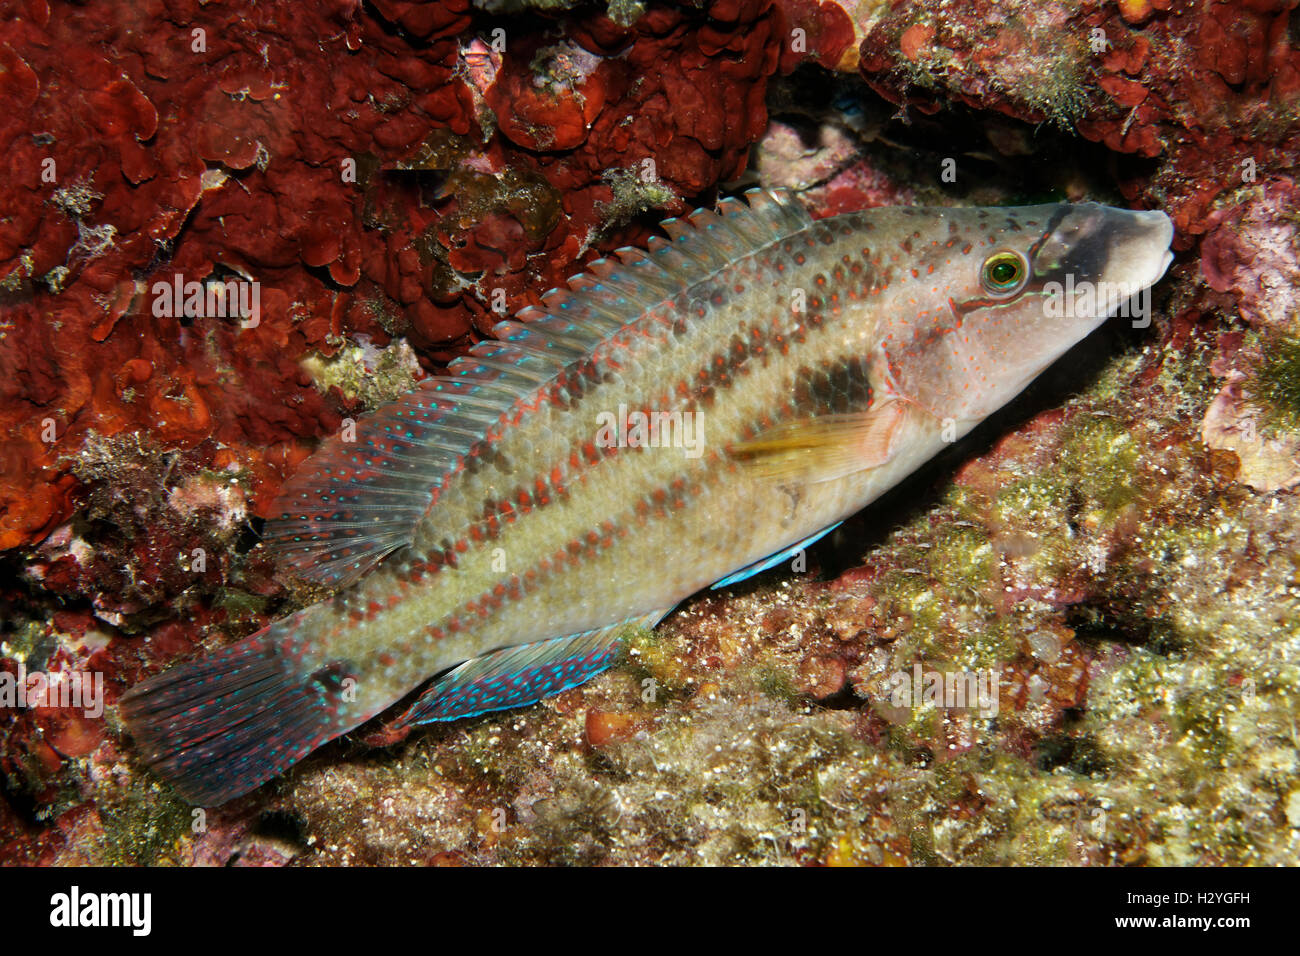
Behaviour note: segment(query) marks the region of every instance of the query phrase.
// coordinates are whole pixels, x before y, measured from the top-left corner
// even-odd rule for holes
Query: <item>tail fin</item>
[[[356,722],[343,700],[343,668],[328,668],[304,675],[280,649],[285,624],[295,620],[290,617],[204,659],[183,664],[134,686],[122,699],[119,707],[133,738],[150,766],[192,804],[216,806],[244,794],[286,769],[328,740],[345,732]]]

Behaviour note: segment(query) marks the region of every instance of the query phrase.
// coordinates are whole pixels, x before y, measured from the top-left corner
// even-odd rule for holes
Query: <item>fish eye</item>
[[[1028,279],[1028,263],[1022,255],[1013,251],[1002,251],[992,255],[984,261],[981,271],[981,282],[986,292],[995,297],[1005,297],[1018,293]]]

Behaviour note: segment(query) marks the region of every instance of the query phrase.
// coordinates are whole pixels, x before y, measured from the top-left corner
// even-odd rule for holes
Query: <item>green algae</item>
[[[652,629],[638,627],[629,629],[623,643],[622,659],[618,665],[639,682],[646,680],[653,680],[656,698],[682,696],[691,686],[680,678],[680,670],[676,662],[677,649],[664,639],[660,633]]]
[[[1003,89],[1009,97],[1036,113],[1042,115],[1046,121],[1063,130],[1069,130],[1085,115],[1090,102],[1087,83],[1088,69],[1084,43],[1070,37],[1039,64],[1035,73],[1020,73],[1010,79],[996,78],[994,87]]]
[[[765,667],[757,669],[756,681],[762,693],[769,698],[789,703],[794,703],[800,699],[800,695],[790,674],[782,669]]]
[[[611,21],[620,26],[626,28],[633,26],[645,13],[646,5],[642,0],[608,0],[607,9],[607,15]]]
[[[1084,38],[1053,29],[1049,32],[1031,18],[1013,14],[993,27],[981,20],[971,23],[968,10],[949,11],[917,6],[917,15],[898,35],[913,27],[931,27],[931,39],[906,56],[899,42],[894,58],[895,68],[908,85],[941,96],[962,92],[963,85],[979,75],[989,92],[1011,100],[1059,129],[1070,130],[1085,114],[1090,103],[1089,86],[1090,55]],[[1019,42],[989,64],[974,66],[956,50],[949,48],[935,36],[955,40],[969,50],[1003,42],[1002,32],[1012,31]]]
[[[1263,358],[1249,378],[1248,390],[1254,402],[1260,405],[1269,424],[1288,429],[1300,429],[1300,338],[1277,335],[1262,344]]]
[[[318,355],[310,356],[302,363],[317,389],[324,392],[336,387],[349,400],[358,399],[366,409],[373,409],[393,401],[414,388],[418,366],[413,350],[404,339],[397,339],[378,352],[354,344],[343,348],[328,358]]]
[[[71,220],[82,220],[90,214],[94,205],[105,197],[95,189],[90,181],[83,179],[56,189],[47,201],[61,211]]]
[[[455,168],[474,149],[474,144],[468,137],[455,134],[450,129],[440,128],[432,131],[415,150],[397,164],[395,168],[399,171],[446,171]]]
[[[41,621],[28,620],[17,624],[13,631],[7,634],[0,644],[0,656],[22,662],[31,670],[42,666],[50,645],[47,626]]]
[[[195,822],[195,810],[157,784],[139,781],[123,789],[102,788],[97,803],[102,830],[91,855],[99,865],[129,866],[157,866],[180,862],[181,843],[192,833]]]
[[[248,592],[237,587],[223,587],[217,593],[212,602],[212,608],[225,612],[226,616],[225,628],[232,632],[243,632],[247,626],[258,620],[265,613],[270,601],[265,596]]]
[[[1010,787],[1021,807],[1042,806],[1064,780],[1093,808],[1068,825],[1022,813],[1006,823],[1008,833],[989,854],[922,847],[922,855],[957,861],[1127,862],[1264,861],[1286,853],[1286,832],[1261,826],[1261,819],[1275,820],[1295,783],[1295,762],[1274,735],[1263,743],[1241,725],[1247,695],[1251,712],[1274,728],[1293,727],[1297,712],[1293,692],[1277,678],[1245,677],[1266,658],[1278,655],[1276,626],[1295,620],[1297,598],[1294,544],[1255,544],[1272,555],[1271,570],[1285,585],[1252,585],[1240,565],[1251,549],[1248,531],[1270,507],[1261,499],[1205,495],[1214,485],[1197,469],[1185,408],[1204,410],[1209,383],[1196,359],[1168,362],[1148,403],[1136,403],[1109,372],[1126,361],[1120,358],[1083,398],[1084,407],[1061,428],[1047,467],[1027,461],[1005,463],[1005,470],[1022,473],[989,496],[969,488],[949,489],[942,506],[980,526],[954,535],[952,521],[933,522],[933,515],[897,531],[879,593],[884,601],[913,608],[944,576],[926,570],[945,568],[976,592],[987,565],[975,560],[984,524],[1037,537],[1051,558],[1041,566],[1023,559],[1017,565],[1049,581],[1098,559],[1087,556],[1118,527],[1132,529],[1100,581],[1115,590],[1113,612],[1126,627],[1122,662],[1093,687],[1079,725],[1045,740],[1038,757],[1050,774],[1004,764],[992,777]],[[947,588],[936,613],[922,609],[894,649],[895,660],[918,654],[940,661],[951,644],[961,589]],[[1009,638],[986,649],[974,633],[961,642],[985,663],[1014,652],[1015,638],[1045,612],[1029,608],[1024,623],[1003,615],[992,617]],[[937,713],[914,713],[891,746],[935,738]],[[1215,807],[1232,808],[1208,823],[1205,808],[1187,806],[1188,788],[1206,787],[1216,793]],[[1280,516],[1268,520],[1269,535],[1295,536]],[[1090,813],[1111,821],[1093,838]],[[1234,787],[1230,772],[1259,782]],[[922,561],[919,575],[897,573]],[[963,826],[948,820],[942,825],[960,835]],[[1167,448],[1170,433],[1187,435]],[[1252,511],[1249,519],[1236,513],[1244,505]],[[1236,587],[1224,588],[1222,581],[1231,575]],[[1259,596],[1245,601],[1244,587]]]
[[[77,453],[66,456],[73,474],[83,483],[119,483],[140,470],[161,466],[165,452],[137,432],[131,431],[106,436],[90,429]]]
[[[383,293],[377,293],[362,299],[362,305],[365,310],[390,336],[397,337],[404,335],[410,331],[410,322],[398,303]]]
[[[1048,477],[1045,481],[1059,485],[1062,479],[1084,500],[1092,503],[1106,513],[1106,520],[1113,520],[1116,513],[1135,500],[1143,476],[1138,468],[1139,448],[1136,439],[1122,423],[1112,416],[1093,413],[1084,413],[1074,416],[1064,429],[1059,460],[1060,477]]]
[[[669,206],[680,198],[672,188],[653,175],[647,175],[647,170],[639,166],[625,169],[617,168],[606,170],[602,176],[613,192],[613,199],[598,204],[597,211],[602,218],[602,229],[607,230],[627,222],[644,212]]]

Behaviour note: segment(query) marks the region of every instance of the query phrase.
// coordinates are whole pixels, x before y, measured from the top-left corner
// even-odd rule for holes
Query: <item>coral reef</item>
[[[172,447],[201,448],[217,468],[235,460],[251,472],[262,504],[306,442],[338,428],[340,410],[312,388],[298,361],[313,352],[331,356],[347,339],[405,337],[434,363],[569,274],[611,217],[628,217],[628,197],[610,171],[633,169],[647,185],[633,207],[683,211],[683,202],[742,172],[747,148],[765,127],[764,91],[780,52],[770,3],[716,4],[706,10],[656,8],[625,27],[597,12],[583,12],[564,24],[569,38],[552,43],[545,28],[490,28],[461,2],[314,5],[309,12],[274,4],[243,16],[197,4],[55,9],[37,0],[0,10],[0,42],[11,109],[0,128],[14,171],[0,233],[0,287],[6,308],[0,354],[5,433],[15,436],[0,464],[0,549],[33,545],[73,513],[77,484],[67,464],[88,432],[146,431]],[[154,282],[177,276],[200,283],[243,277],[261,285],[256,326],[224,316],[159,314]]]
[[[64,4],[0,2],[0,138],[10,157],[0,245],[0,677],[41,671],[56,683],[102,675],[103,714],[47,701],[0,711],[0,860],[23,863],[410,864],[1294,864],[1300,860],[1300,763],[1295,736],[1300,650],[1300,302],[1300,15],[1291,1],[712,0],[698,4],[374,0],[365,4]],[[593,682],[530,708],[389,737],[380,720],[330,745],[266,788],[219,809],[190,809],[142,770],[112,705],[144,673],[249,632],[317,596],[285,583],[257,545],[257,524],[282,482],[325,435],[434,370],[595,256],[647,238],[655,221],[753,180],[796,188],[817,216],[879,204],[989,204],[1089,198],[1169,211],[1181,253],[1145,329],[1117,321],[958,448],[796,561],[736,587],[699,596],[631,644],[625,661]],[[977,707],[903,697],[930,675],[984,674],[991,695]],[[213,292],[257,283],[257,310],[211,310]],[[208,296],[195,310],[166,297],[178,276]]]
[[[1073,129],[1116,152],[1160,160],[1153,174],[1125,176],[1120,183],[1128,200],[1163,209],[1174,218],[1183,248],[1210,228],[1215,207],[1247,187],[1293,170],[1300,155],[1300,132],[1293,117],[1300,86],[1300,50],[1294,42],[1293,2],[1216,0],[1175,5],[1166,0],[1137,0],[1116,4],[1088,0],[1082,3],[893,3],[873,18],[861,46],[859,68],[871,87],[893,102],[930,114],[953,102]]]

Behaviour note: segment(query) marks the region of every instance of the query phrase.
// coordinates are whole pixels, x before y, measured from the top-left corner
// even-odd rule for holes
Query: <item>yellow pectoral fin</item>
[[[732,446],[732,456],[749,463],[763,474],[775,478],[823,482],[882,465],[891,458],[905,412],[903,402],[885,401],[862,413],[828,415],[782,423],[746,441]]]

